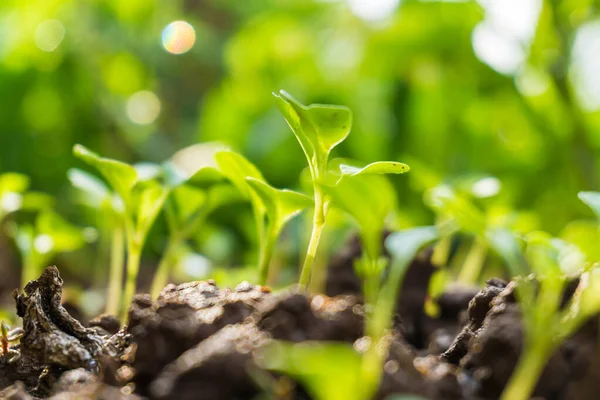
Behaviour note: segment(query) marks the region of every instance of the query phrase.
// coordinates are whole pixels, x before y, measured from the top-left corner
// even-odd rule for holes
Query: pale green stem
[[[325,221],[325,209],[324,194],[321,187],[319,185],[315,185],[314,190],[314,197],[315,201],[314,210],[312,230],[306,255],[301,272],[299,283],[301,287],[306,287],[310,279],[311,271],[317,253],[318,247]]]
[[[529,348],[525,347],[516,369],[510,379],[506,388],[502,394],[501,400],[529,400],[544,368],[549,355],[553,349],[551,339],[545,338],[543,334],[535,337]]]
[[[458,282],[468,285],[475,284],[481,274],[484,262],[487,256],[488,246],[484,239],[476,237],[473,242],[458,277]]]
[[[261,241],[260,246],[259,269],[259,284],[264,285],[267,283],[269,274],[269,266],[272,258],[274,247],[276,243],[278,235],[279,229],[276,227],[271,228],[269,227],[266,231]]]
[[[128,310],[136,290],[136,284],[140,261],[141,259],[142,245],[142,241],[138,239],[132,221],[127,221],[127,261],[126,282],[124,294],[124,305],[121,309],[121,321],[124,323],[126,319]]]
[[[171,270],[176,260],[177,252],[181,245],[182,239],[177,235],[170,235],[167,246],[159,263],[152,282],[151,291],[151,295],[153,299],[157,298],[161,291],[167,284]]]
[[[432,264],[437,267],[443,267],[447,265],[449,259],[452,241],[450,235],[449,235],[442,238],[435,247],[434,252],[431,259]]]
[[[107,293],[106,312],[107,314],[116,315],[119,313],[119,309],[122,293],[124,258],[124,234],[122,226],[119,226],[113,229],[112,235],[110,253],[110,260],[109,283]]]

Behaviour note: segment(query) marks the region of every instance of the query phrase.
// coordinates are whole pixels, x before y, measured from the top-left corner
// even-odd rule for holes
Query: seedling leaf
[[[580,200],[590,207],[598,219],[600,219],[600,192],[583,191],[578,193],[578,196]]]
[[[370,174],[401,174],[409,171],[409,166],[405,164],[397,162],[391,161],[378,161],[380,162],[375,162],[361,168],[352,165],[344,164],[340,164],[339,168],[342,175],[348,175],[352,176]]]
[[[97,169],[110,185],[126,203],[130,196],[130,192],[137,180],[137,173],[134,167],[122,162],[106,158],[100,156],[81,145],[77,144],[73,149],[74,155],[93,167]]]
[[[285,189],[277,189],[264,182],[250,177],[245,179],[252,189],[262,201],[269,217],[273,219],[273,223],[279,228],[283,227],[288,221],[305,209],[313,205],[313,200],[306,195]]]
[[[216,153],[215,158],[220,171],[230,180],[247,199],[251,199],[252,194],[247,183],[246,178],[251,177],[259,180],[264,181],[262,174],[253,164],[240,154],[232,151],[221,151]]]
[[[286,92],[282,90],[278,93],[273,93],[276,100],[276,104],[297,138],[307,157],[310,165],[322,164],[319,166],[325,169],[328,156],[332,149],[344,140],[350,132],[352,123],[352,114],[349,108],[343,106],[314,104],[307,107],[299,102]]]
[[[72,168],[67,171],[67,176],[73,186],[83,191],[91,196],[97,204],[99,204],[111,196],[111,192],[104,182],[88,172],[76,168]]]
[[[22,193],[28,189],[30,182],[29,178],[25,175],[18,173],[11,172],[7,172],[0,175],[0,195],[9,192]]]
[[[164,188],[156,181],[148,181],[141,190],[139,197],[139,202],[137,205],[137,211],[136,215],[137,219],[136,227],[136,231],[145,238],[146,235],[160,211],[169,192],[168,190]]]
[[[380,252],[380,241],[386,218],[395,207],[396,199],[394,191],[390,184],[385,177],[376,175],[365,175],[357,174],[342,177],[335,186],[325,186],[324,190],[332,199],[332,205],[344,211],[354,218],[360,227],[360,233],[367,252],[372,259],[378,259]]]
[[[37,235],[47,235],[52,241],[51,252],[67,252],[76,250],[83,246],[85,242],[83,234],[81,229],[69,223],[53,211],[44,211],[36,218],[36,227]]]
[[[318,400],[361,400],[366,398],[361,378],[361,356],[350,345],[338,343],[314,342],[315,343],[306,342],[297,344],[277,341],[265,348],[262,355],[265,368],[283,373],[303,383],[311,396]]]

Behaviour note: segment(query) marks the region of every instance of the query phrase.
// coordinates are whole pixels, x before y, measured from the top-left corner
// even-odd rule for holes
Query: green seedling
[[[217,152],[216,158],[220,171],[232,182],[244,197],[248,199],[251,203],[259,240],[259,277],[258,282],[263,285],[267,282],[269,267],[275,243],[284,225],[304,209],[312,206],[312,200],[305,195],[288,190],[276,189],[269,185],[257,168],[240,154],[230,151]]]
[[[568,278],[564,271],[572,247],[541,232],[532,233],[527,236],[527,251],[523,257],[518,240],[510,237],[510,232],[494,232],[490,239],[490,244],[505,260],[511,273],[526,270],[523,264],[526,259],[534,274],[526,277],[520,276],[515,279],[515,294],[520,307],[524,332],[524,346],[519,362],[501,398],[503,400],[528,400],[549,358],[569,336],[576,332],[586,320],[600,311],[600,275],[598,269],[594,266],[581,265],[581,273],[577,290],[568,304],[561,309],[561,303]]]
[[[122,279],[124,264],[125,241],[124,228],[124,214],[123,203],[117,195],[111,191],[103,181],[83,170],[72,168],[67,173],[68,178],[74,187],[78,188],[85,194],[84,203],[97,212],[98,225],[100,229],[100,242],[101,254],[109,253],[109,270],[105,313],[115,315],[119,314],[120,300],[122,289]],[[102,260],[101,256],[97,257]]]
[[[434,264],[443,265],[448,261],[452,236],[458,232],[474,237],[469,249],[461,249],[466,255],[464,262],[460,267],[457,281],[469,285],[475,284],[479,276],[488,251],[488,246],[485,237],[485,231],[487,227],[486,215],[476,207],[466,195],[457,192],[447,185],[441,185],[427,192],[426,197],[426,203],[437,212],[437,223],[444,235],[434,253]]]
[[[230,185],[223,183],[223,176],[217,169],[216,154],[227,148],[222,143],[205,143],[191,146],[179,151],[167,162],[163,166],[168,184],[172,189],[170,194],[165,203],[165,215],[169,232],[166,247],[155,274],[151,288],[151,295],[156,298],[168,281],[171,270],[178,262],[181,257],[186,253],[186,243],[199,229],[208,216],[219,207],[232,202],[238,201],[239,197]]]
[[[328,179],[328,161],[331,151],[349,135],[352,123],[352,113],[347,107],[315,104],[308,106],[304,106],[283,90],[278,93],[274,93],[276,104],[296,137],[305,154],[313,183],[314,203],[313,225],[306,255],[303,264],[299,282],[303,286],[307,285],[315,258],[326,217],[328,200],[324,191],[323,186]]]
[[[21,255],[23,261],[22,280],[22,288],[31,280],[36,279],[41,273],[43,269],[52,259],[56,254],[61,253],[75,251],[85,244],[85,236],[82,230],[66,221],[57,214],[49,210],[45,210],[40,212],[37,216],[34,224],[13,225],[10,230],[15,239],[17,247]]]
[[[357,266],[359,274],[364,280],[364,290],[367,303],[373,303],[378,292],[382,273],[386,266],[385,259],[381,258],[382,248],[381,243],[386,220],[395,207],[397,202],[394,190],[383,174],[400,174],[409,171],[409,166],[396,162],[376,162],[363,167],[358,167],[346,162],[338,162],[334,160],[333,164],[338,164],[337,172],[330,172],[339,176],[337,182],[331,186],[324,185],[325,194],[331,198],[331,205],[344,211],[356,221],[360,228],[359,233],[364,251],[361,259]]]
[[[278,189],[274,188],[265,182],[254,178],[250,177],[246,179],[248,184],[261,200],[264,207],[266,220],[263,239],[264,247],[261,251],[261,258],[259,264],[259,283],[264,284],[267,282],[269,266],[275,244],[283,227],[294,217],[307,208],[311,207],[313,203],[312,199],[302,194],[286,189]]]
[[[148,180],[142,180],[134,167],[125,163],[99,156],[81,145],[75,145],[74,154],[99,172],[118,196],[123,205],[123,211],[127,252],[126,281],[124,295],[125,301],[130,302],[135,292],[142,250],[149,231],[161,209],[169,192],[170,191],[154,179]],[[121,315],[123,321],[125,318],[129,303],[127,303],[127,307],[121,307]]]
[[[393,233],[386,239],[385,246],[392,255],[393,260],[388,276],[379,292],[372,311],[366,315],[366,337],[360,339],[354,347],[344,344],[319,342],[295,344],[278,341],[266,348],[259,358],[265,368],[286,374],[303,383],[312,396],[319,400],[367,400],[372,398],[378,387],[382,376],[383,366],[389,350],[390,340],[388,333],[392,326],[392,320],[395,309],[395,303],[404,274],[412,259],[421,248],[438,237],[438,233],[436,227],[421,227]]]
[[[19,210],[28,211],[36,211],[48,208],[53,204],[53,199],[48,195],[37,192],[28,191],[30,183],[28,177],[22,174],[9,172],[11,173],[0,174],[0,222],[8,215]]]

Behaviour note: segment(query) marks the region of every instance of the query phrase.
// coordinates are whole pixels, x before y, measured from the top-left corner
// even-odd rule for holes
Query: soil
[[[244,282],[233,289],[219,288],[212,280],[166,286],[156,300],[143,293],[134,297],[125,328],[114,316],[102,315],[83,325],[61,305],[62,283],[57,267],[48,267],[39,279],[30,282],[21,292],[14,295],[17,313],[23,320],[22,340],[0,356],[0,399],[56,399],[256,399],[267,389],[277,399],[312,399],[302,386],[290,378],[262,370],[256,356],[260,349],[275,339],[295,342],[314,341],[336,341],[355,343],[363,338],[363,321],[365,310],[360,293],[361,286],[352,266],[362,250],[354,237],[331,264],[325,294],[311,295],[293,288],[273,294],[269,288]],[[440,315],[434,318],[423,312],[429,281],[436,268],[430,263],[431,249],[426,249],[417,256],[407,271],[397,303],[397,316],[390,334],[391,348],[384,366],[384,374],[376,399],[384,399],[394,393],[412,394],[435,400],[491,400],[499,397],[514,369],[521,352],[523,333],[519,309],[513,295],[515,283],[492,278],[483,289],[452,287],[436,299]],[[535,390],[536,399],[557,400],[596,400],[600,385],[597,318],[562,345],[549,360]]]

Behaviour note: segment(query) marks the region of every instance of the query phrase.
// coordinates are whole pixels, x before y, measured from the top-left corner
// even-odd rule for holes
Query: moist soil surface
[[[102,315],[84,325],[70,315],[61,304],[62,282],[57,267],[48,267],[39,278],[14,295],[17,313],[22,319],[22,330],[10,331],[9,336],[21,336],[20,343],[0,355],[0,399],[211,399],[312,399],[300,384],[287,377],[260,369],[260,350],[274,340],[297,341],[331,341],[355,343],[363,337],[363,319],[365,310],[360,293],[361,285],[352,265],[362,252],[355,237],[331,263],[325,294],[310,294],[294,289],[273,293],[266,287],[243,282],[233,289],[220,288],[211,280],[166,286],[156,300],[143,293],[134,297],[125,327],[114,316]],[[483,289],[452,287],[436,299],[440,315],[434,318],[423,312],[429,280],[436,268],[430,263],[431,249],[426,249],[417,256],[407,271],[397,303],[397,312],[390,338],[392,344],[376,399],[384,399],[393,394],[414,394],[426,399],[453,400],[477,400],[498,399],[513,371],[521,354],[523,333],[519,308],[513,295],[514,283],[495,279],[489,280]],[[535,389],[534,398],[550,400],[596,400],[600,391],[600,358],[596,318],[563,344],[549,360]]]

